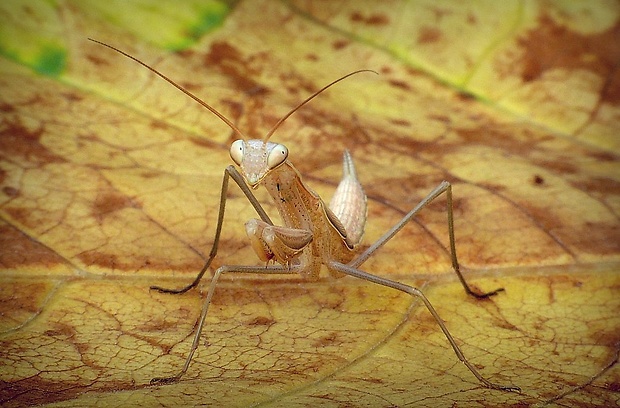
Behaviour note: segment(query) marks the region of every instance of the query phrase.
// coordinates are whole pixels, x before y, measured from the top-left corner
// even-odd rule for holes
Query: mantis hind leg
[[[446,192],[447,202],[447,208],[448,226],[450,245],[450,254],[452,266],[466,292],[466,293],[479,299],[490,297],[504,290],[504,288],[499,288],[492,291],[482,293],[472,289],[466,281],[461,271],[457,257],[455,240],[452,193],[452,188],[450,182],[444,181],[436,187],[394,226],[367,249],[347,265],[357,268],[364,262],[377,250],[381,247],[406,225],[418,213],[436,198]]]
[[[520,392],[520,388],[512,385],[501,385],[487,380],[465,356],[446,326],[426,296],[417,288],[395,281],[365,272],[353,267],[335,261],[330,263],[330,267],[343,273],[352,276],[380,285],[392,288],[401,291],[421,300],[434,319],[441,329],[459,359],[484,386],[488,388],[516,392]]]

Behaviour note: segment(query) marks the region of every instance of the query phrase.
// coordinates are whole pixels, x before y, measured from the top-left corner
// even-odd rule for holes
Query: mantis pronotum
[[[200,316],[190,351],[180,372],[173,376],[152,379],[150,384],[164,384],[178,381],[188,370],[192,357],[198,346],[205,319],[219,279],[223,273],[299,274],[305,279],[316,280],[323,265],[335,277],[348,275],[401,291],[421,300],[442,330],[457,356],[483,385],[489,388],[510,391],[520,391],[517,386],[496,384],[486,379],[464,355],[445,325],[425,295],[417,288],[360,270],[360,266],[399,231],[422,209],[441,194],[446,193],[451,260],[453,268],[466,292],[477,298],[486,298],[501,292],[503,288],[485,293],[479,293],[471,289],[462,275],[457,258],[454,233],[451,184],[444,180],[393,227],[362,253],[358,251],[366,219],[366,196],[357,178],[351,155],[344,151],[344,175],[329,206],[302,181],[299,173],[287,158],[289,152],[285,146],[268,141],[278,127],[293,113],[328,88],[350,76],[367,70],[355,71],[332,82],[313,94],[279,120],[262,140],[247,140],[235,125],[215,109],[158,71],[134,57],[110,45],[90,39],[139,63],[190,97],[217,116],[242,138],[231,145],[230,156],[241,171],[231,164],[224,170],[216,229],[212,248],[206,263],[192,283],[182,289],[168,289],[155,286],[150,288],[165,293],[183,293],[197,286],[217,254],[224,216],[229,179],[233,179],[253,206],[260,218],[246,222],[246,230],[254,250],[262,262],[275,261],[278,265],[263,266],[223,265],[214,272]],[[275,226],[251,191],[261,185],[268,190],[285,226]]]

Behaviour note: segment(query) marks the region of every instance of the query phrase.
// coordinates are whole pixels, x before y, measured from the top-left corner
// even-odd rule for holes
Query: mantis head
[[[239,139],[232,143],[230,150],[231,159],[241,168],[242,175],[250,187],[256,188],[269,172],[283,164],[286,160],[288,156],[288,151],[287,147],[281,144],[260,140],[249,140],[247,141]]]

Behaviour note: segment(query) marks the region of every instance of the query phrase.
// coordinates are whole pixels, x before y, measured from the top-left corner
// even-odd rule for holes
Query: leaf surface
[[[620,170],[617,135],[620,130],[620,9],[616,3],[461,2],[185,2],[178,6],[66,1],[61,3],[8,2],[0,6],[0,125],[0,401],[3,406],[191,405],[226,406],[610,406],[618,403],[620,330]],[[423,304],[397,291],[349,278],[305,282],[296,277],[225,276],[217,287],[200,346],[185,378],[175,385],[149,387],[151,377],[175,374],[183,364],[204,297],[199,289],[176,297],[148,291],[151,284],[180,288],[193,279],[211,250],[223,170],[229,164],[228,147],[237,136],[221,121],[139,65],[86,39],[105,41],[150,64],[222,112],[250,138],[261,138],[281,116],[320,87],[355,69],[373,69],[381,75],[358,74],[324,93],[290,117],[272,138],[289,146],[291,160],[311,187],[328,200],[340,178],[343,149],[350,149],[370,201],[365,245],[377,239],[444,179],[453,185],[458,256],[469,282],[484,291],[503,286],[507,291],[482,302],[467,297],[450,268],[444,196],[440,197],[362,266],[365,270],[422,288],[469,359],[490,381],[521,386],[522,394],[487,390],[459,361]],[[256,214],[237,188],[231,188],[219,254],[212,268],[227,264],[257,265],[242,224]],[[268,213],[275,213],[264,192],[256,190]]]

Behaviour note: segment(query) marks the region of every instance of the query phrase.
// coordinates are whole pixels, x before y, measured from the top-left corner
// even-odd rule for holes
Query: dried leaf
[[[0,401],[3,406],[51,405],[74,406],[118,405],[307,406],[611,406],[619,402],[620,286],[619,90],[620,8],[612,2],[475,2],[290,2],[189,3],[144,7],[140,3],[92,2],[35,3],[13,1],[0,5],[0,111],[0,266]],[[492,381],[521,386],[522,394],[485,390],[459,361],[423,305],[400,293],[351,278],[314,282],[251,276],[224,277],[216,292],[201,344],[186,377],[176,385],[149,387],[151,377],[174,374],[184,362],[204,296],[197,290],[178,296],[150,292],[150,284],[180,288],[195,276],[211,249],[222,174],[229,161],[227,147],[236,137],[225,124],[140,66],[86,38],[108,42],[152,65],[221,111],[251,137],[261,137],[281,116],[311,93],[336,78],[359,68],[375,69],[381,76],[360,74],[337,85],[293,115],[273,137],[289,146],[291,159],[311,186],[328,199],[339,179],[343,149],[350,148],[369,198],[369,224],[364,241],[370,244],[443,179],[453,183],[458,254],[468,280],[480,289],[506,288],[506,292],[483,302],[468,298],[453,275],[448,257],[445,198],[440,198],[363,266],[366,270],[423,288],[470,360]],[[256,215],[235,188],[231,189],[221,246],[214,267],[224,264],[257,264],[243,231],[243,221]],[[257,196],[273,212],[263,191]]]

